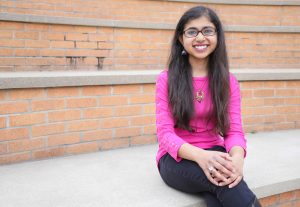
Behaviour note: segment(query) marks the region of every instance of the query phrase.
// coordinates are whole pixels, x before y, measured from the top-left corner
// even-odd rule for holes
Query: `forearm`
[[[229,153],[231,157],[238,157],[244,159],[245,152],[243,148],[239,146],[235,146],[233,147],[232,147]]]
[[[178,154],[181,158],[197,162],[197,159],[201,158],[205,152],[203,149],[199,148],[187,143],[186,143],[182,145],[181,146],[178,151]]]

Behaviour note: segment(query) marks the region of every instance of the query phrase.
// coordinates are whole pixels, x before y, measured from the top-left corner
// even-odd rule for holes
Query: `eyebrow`
[[[203,27],[200,29],[199,29],[196,27],[190,27],[185,29],[184,31],[188,30],[189,29],[195,29],[200,31],[206,28],[212,28],[217,29],[215,27],[209,26],[205,26]]]

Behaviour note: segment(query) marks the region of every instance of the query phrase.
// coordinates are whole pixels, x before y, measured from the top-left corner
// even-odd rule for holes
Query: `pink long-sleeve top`
[[[212,110],[213,105],[211,99],[208,86],[208,77],[193,77],[194,95],[200,89],[206,94],[202,102],[194,101],[195,107],[195,116],[190,120],[190,125],[194,130],[192,133],[187,130],[177,128],[173,128],[175,124],[168,101],[168,91],[167,80],[168,78],[167,71],[163,71],[158,76],[156,84],[156,122],[159,147],[156,158],[157,165],[162,156],[168,153],[178,162],[180,162],[182,158],[178,156],[178,151],[182,144],[188,143],[200,148],[205,149],[211,148],[213,146],[221,146],[225,147],[226,151],[229,152],[233,146],[240,146],[246,151],[246,141],[242,127],[241,114],[241,104],[240,91],[238,82],[234,76],[230,73],[230,102],[229,106],[230,128],[226,136],[227,137],[222,137],[214,132],[214,120],[207,122],[210,110]]]

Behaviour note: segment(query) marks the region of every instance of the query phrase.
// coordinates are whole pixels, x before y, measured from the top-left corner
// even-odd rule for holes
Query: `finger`
[[[227,181],[223,182],[225,181],[220,182],[219,185],[222,186],[228,185],[232,183],[237,179],[237,175],[233,174],[232,176],[227,178]]]
[[[215,160],[219,163],[225,168],[229,171],[233,172],[234,168],[234,166],[232,162],[228,160],[226,160],[226,159],[222,157],[219,157]]]
[[[220,161],[218,161],[214,163],[214,167],[222,174],[224,174],[224,176],[229,177],[230,177],[233,172],[225,167],[224,165],[226,164],[222,161],[218,162]],[[223,163],[220,163],[221,162]]]
[[[232,160],[231,156],[227,153],[220,153],[221,157],[225,159],[225,160],[232,161]]]
[[[204,172],[209,181],[214,184],[218,186],[218,182],[213,178],[209,170],[204,170]]]
[[[228,186],[230,187],[228,188],[232,188],[236,186],[237,184],[238,186],[238,183],[242,180],[242,176],[238,176],[236,180]]]
[[[214,167],[212,171],[211,170],[211,175],[215,178],[220,180],[224,182],[227,182],[227,178],[224,176],[226,175],[224,175],[219,172]]]

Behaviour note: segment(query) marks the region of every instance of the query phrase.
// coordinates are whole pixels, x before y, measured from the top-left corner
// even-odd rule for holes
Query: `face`
[[[185,31],[183,35],[179,39],[186,51],[189,55],[189,60],[191,61],[208,60],[209,55],[214,51],[217,45],[217,34],[214,32],[216,29],[213,23],[209,21],[208,17],[203,16],[202,17],[189,21],[185,26],[184,31]],[[203,31],[201,32],[197,33],[199,32],[197,31]]]

